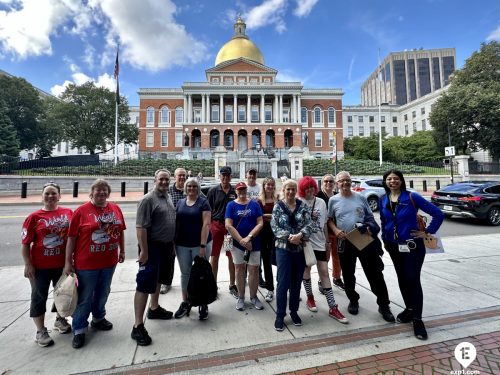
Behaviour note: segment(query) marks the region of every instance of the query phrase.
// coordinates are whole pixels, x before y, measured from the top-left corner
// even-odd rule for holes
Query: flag
[[[116,103],[119,104],[120,104],[119,85],[119,52],[117,49],[116,59],[114,69],[114,77],[116,80]]]

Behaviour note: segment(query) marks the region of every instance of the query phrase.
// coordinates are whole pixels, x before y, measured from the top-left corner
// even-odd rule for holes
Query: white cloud
[[[319,0],[296,0],[297,6],[295,10],[294,9],[294,14],[298,17],[304,17],[308,15],[312,10],[312,9],[316,4]]]
[[[244,18],[249,29],[257,29],[269,25],[274,25],[275,29],[280,33],[284,32],[286,28],[284,17],[287,5],[287,0],[264,0],[261,4],[253,8],[244,14]]]
[[[348,73],[348,81],[351,81],[353,68],[354,66],[355,61],[356,59],[354,55],[351,59],[349,66]]]
[[[300,77],[298,76],[290,70],[288,69],[280,69],[278,72],[276,79],[279,82],[301,82],[302,84],[306,84],[307,78]]]
[[[497,28],[490,33],[486,39],[488,41],[500,41],[500,26],[497,27]]]

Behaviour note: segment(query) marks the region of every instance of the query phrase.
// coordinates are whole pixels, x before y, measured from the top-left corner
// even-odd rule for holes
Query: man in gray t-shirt
[[[338,251],[345,287],[346,294],[349,299],[348,312],[353,315],[359,314],[359,295],[355,290],[356,280],[355,273],[357,258],[359,258],[363,269],[372,291],[377,297],[378,311],[387,322],[395,322],[394,317],[389,308],[390,303],[386,284],[382,273],[384,266],[380,256],[382,251],[380,242],[376,236],[380,230],[368,205],[366,198],[350,189],[352,182],[348,172],[342,171],[337,174],[336,178],[339,194],[332,196],[328,204],[328,225],[338,238]],[[361,223],[365,225],[369,234],[376,238],[372,243],[360,251],[346,239],[346,233],[355,228],[356,223]]]

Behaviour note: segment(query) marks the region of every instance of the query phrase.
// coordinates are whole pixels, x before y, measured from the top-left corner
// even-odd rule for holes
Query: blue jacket
[[[427,227],[426,231],[432,234],[436,233],[443,221],[444,215],[441,210],[418,194],[405,191],[401,191],[396,210],[395,218],[390,208],[390,202],[387,194],[382,197],[380,201],[380,214],[382,230],[382,239],[389,242],[402,243],[411,238],[410,232],[414,230],[418,231],[417,220],[417,213],[419,208],[432,217],[431,223]],[[394,237],[394,228],[396,222],[398,239],[397,241]],[[410,193],[416,207],[416,209],[410,199]]]

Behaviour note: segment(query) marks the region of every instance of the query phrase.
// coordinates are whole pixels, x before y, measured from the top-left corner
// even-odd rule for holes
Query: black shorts
[[[326,251],[322,251],[314,250],[314,253],[317,261],[327,261],[327,256]]]
[[[140,264],[136,279],[136,290],[143,293],[151,294],[155,293],[158,284],[167,284],[171,274],[172,264],[174,261],[174,249],[173,242],[166,243],[158,242],[148,242],[148,261],[144,264]]]
[[[63,268],[51,268],[49,269],[36,269],[34,279],[30,279],[31,287],[31,294],[30,317],[38,317],[42,315],[46,312],[46,304],[51,281],[54,288],[62,274]],[[55,307],[53,304],[51,312],[56,312]]]

